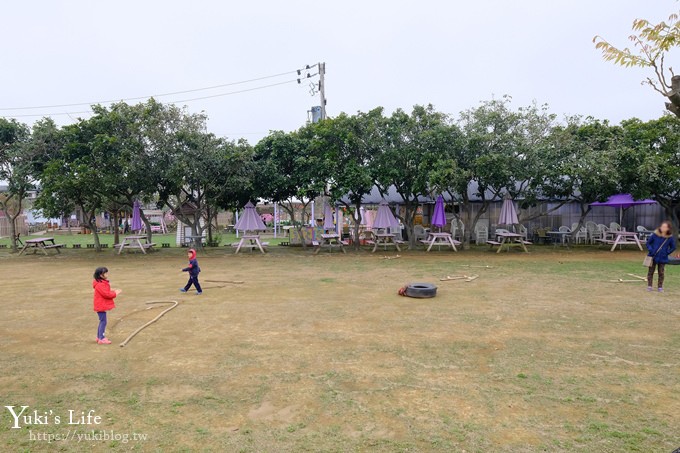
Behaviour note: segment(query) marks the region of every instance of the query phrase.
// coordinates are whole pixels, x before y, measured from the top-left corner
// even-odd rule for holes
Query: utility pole
[[[321,120],[326,119],[326,108],[325,85],[325,63],[318,63],[319,69],[319,86],[320,100],[321,116]]]

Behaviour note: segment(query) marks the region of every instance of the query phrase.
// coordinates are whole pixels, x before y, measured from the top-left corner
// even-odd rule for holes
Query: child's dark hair
[[[108,272],[108,269],[105,267],[99,267],[95,270],[94,275],[94,279],[99,282],[104,280],[102,276],[104,274]]]
[[[661,222],[660,227],[665,224],[666,225],[668,226],[668,232],[671,236],[673,233],[673,225],[672,221],[668,220],[665,220]]]

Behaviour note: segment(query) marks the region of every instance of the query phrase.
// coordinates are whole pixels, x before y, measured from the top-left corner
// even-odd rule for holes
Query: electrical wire
[[[64,104],[45,105],[41,106],[21,107],[0,107],[0,111],[19,110],[25,110],[46,109],[78,106],[100,104],[105,104],[122,101],[129,101],[169,96],[209,90],[231,86],[250,83],[269,79],[291,74],[296,74],[300,75],[304,68],[294,70],[252,79],[200,88],[164,93],[146,96],[133,97],[111,100]]]
[[[292,83],[298,83],[298,78],[294,79],[256,87],[240,90],[200,97],[165,102],[161,103],[165,105],[180,103],[185,103],[194,101],[220,97],[237,94],[259,90]],[[43,113],[39,114],[2,115],[0,117],[7,118],[34,117],[43,116],[56,116],[82,114],[92,114],[91,110],[86,111],[70,112]]]

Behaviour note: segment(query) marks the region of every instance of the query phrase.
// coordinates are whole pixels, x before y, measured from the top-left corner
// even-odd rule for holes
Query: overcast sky
[[[639,69],[624,69],[603,61],[591,42],[596,33],[625,46],[633,18],[664,19],[679,6],[674,0],[565,0],[335,1],[119,1],[46,1],[38,2],[4,2],[1,15],[2,69],[0,73],[0,108],[39,106],[113,100],[195,89],[278,74],[323,61],[327,64],[328,115],[383,106],[389,111],[432,102],[440,111],[455,114],[493,96],[512,95],[516,107],[535,101],[549,104],[553,113],[590,115],[615,121],[631,117],[653,119],[663,114],[663,98],[640,83],[646,73]],[[292,130],[305,123],[310,106],[318,104],[307,84],[290,84],[185,103],[191,112],[205,111],[209,116],[209,130],[217,134],[255,142],[270,130]],[[157,98],[161,101],[173,101],[232,92],[295,79],[294,73],[253,83]],[[87,105],[16,111],[0,110],[0,116],[88,111]],[[87,113],[53,116],[61,125]],[[38,117],[20,117],[29,124]]]

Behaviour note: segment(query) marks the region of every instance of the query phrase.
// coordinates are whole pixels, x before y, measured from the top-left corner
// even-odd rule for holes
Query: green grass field
[[[82,248],[86,248],[86,244],[94,244],[94,240],[91,234],[55,234],[50,231],[45,233],[30,235],[30,237],[54,237],[57,243],[65,244],[67,248],[72,248],[74,244],[80,244]],[[153,241],[159,246],[163,243],[168,243],[172,247],[176,247],[176,236],[174,232],[167,234],[153,234]],[[215,235],[214,239],[218,239],[221,247],[238,241],[236,234],[222,234]],[[100,244],[107,244],[109,248],[113,246],[114,242],[114,234],[99,233]],[[279,238],[275,239],[268,236],[266,241],[273,245],[277,245],[285,239]],[[0,245],[10,246],[10,241],[8,237],[0,238]]]
[[[496,254],[480,248],[459,253],[407,251],[398,259],[384,260],[384,253],[311,254],[309,249],[272,246],[266,256],[256,253],[233,254],[231,248],[207,248],[199,254],[204,295],[178,293],[187,276],[179,271],[186,261],[180,249],[163,249],[148,255],[67,249],[60,255],[16,256],[0,249],[0,274],[3,280],[0,302],[0,398],[4,405],[22,405],[56,414],[94,410],[102,419],[100,425],[32,425],[13,430],[7,410],[0,417],[0,448],[4,451],[124,451],[349,452],[669,452],[680,446],[680,334],[676,325],[680,311],[680,267],[668,267],[666,293],[647,293],[644,282],[615,283],[643,273],[641,251],[532,247],[530,255],[517,252]],[[114,344],[105,347],[94,343],[97,319],[92,310],[91,273],[99,264],[109,267],[112,286],[124,289],[109,317],[107,334]],[[71,430],[81,434],[94,429],[131,436],[127,439],[71,440],[50,443],[35,439],[36,432],[63,436]],[[395,295],[402,283],[429,281],[439,286],[437,298],[418,300]],[[161,311],[144,303],[156,300],[178,300],[179,306],[139,334],[123,349],[118,344]],[[439,281],[444,276],[479,274],[475,281]]]

